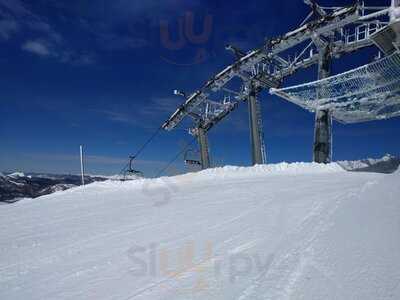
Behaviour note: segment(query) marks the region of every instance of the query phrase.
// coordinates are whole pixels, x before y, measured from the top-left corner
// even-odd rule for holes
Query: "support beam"
[[[332,155],[331,151],[332,145],[332,116],[330,110],[316,110],[315,121],[314,141],[313,152],[313,161],[319,163],[330,163],[332,159]],[[320,80],[329,77],[330,73],[331,65],[331,54],[330,47],[328,46],[320,52],[318,76]],[[318,93],[320,94],[324,92],[322,88]]]
[[[204,128],[198,127],[196,131],[197,131],[197,136],[200,149],[200,153],[201,163],[202,169],[206,169],[210,168],[210,161],[208,143],[207,132]]]
[[[252,165],[262,164],[266,163],[265,162],[265,151],[264,142],[262,136],[262,130],[261,125],[262,127],[261,115],[258,102],[257,100],[258,90],[252,83],[249,88],[250,88],[248,99],[249,122],[250,130],[251,151],[252,155]]]

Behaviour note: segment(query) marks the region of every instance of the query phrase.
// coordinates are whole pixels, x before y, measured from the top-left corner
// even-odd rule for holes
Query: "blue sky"
[[[87,168],[89,173],[110,174],[117,173],[126,162],[128,155],[135,152],[152,133],[176,108],[183,100],[172,95],[175,88],[191,92],[195,90],[211,77],[234,59],[223,47],[229,42],[245,50],[260,46],[265,38],[277,36],[295,28],[308,13],[308,8],[299,0],[266,1],[134,0],[71,0],[67,1],[45,0],[30,1],[14,0],[0,0],[0,171],[10,171],[72,173],[79,173],[79,145],[84,143],[87,154]],[[265,135],[269,162],[292,161],[310,161],[313,135],[313,115],[263,91],[262,102]],[[334,124],[334,160],[381,157],[386,153],[400,155],[398,133],[400,122],[399,118],[391,120],[352,125]],[[247,109],[245,104],[210,132],[210,146],[214,164],[250,165],[250,157]],[[139,156],[138,165],[148,176],[152,176],[172,158],[191,137],[187,134],[185,125],[172,132],[164,132]],[[190,41],[187,37],[174,49],[167,43],[162,32],[167,26],[171,41],[176,41],[179,34],[179,20],[191,14],[194,18],[194,31],[200,33],[207,19],[209,34],[205,41]],[[336,74],[370,60],[377,52],[369,50],[334,63],[333,69]],[[314,80],[317,71],[313,68],[297,75],[292,82]],[[178,161],[169,172],[186,171],[182,159]],[[324,5],[347,5],[352,1],[319,1]],[[390,1],[366,1],[372,5],[386,4]]]

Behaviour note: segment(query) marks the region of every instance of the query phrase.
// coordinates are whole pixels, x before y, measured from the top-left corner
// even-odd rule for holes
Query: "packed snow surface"
[[[0,206],[0,299],[115,299],[119,300],[140,299],[400,299],[400,172],[388,175],[382,174],[344,171],[339,165],[295,164],[278,164],[250,168],[228,167],[168,178],[140,180],[123,182],[111,181],[95,183],[31,200],[23,200],[14,204]]]

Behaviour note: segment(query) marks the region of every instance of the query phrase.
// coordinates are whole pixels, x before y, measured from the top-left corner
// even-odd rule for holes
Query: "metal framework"
[[[263,145],[261,119],[259,109],[254,109],[254,102],[258,93],[254,94],[254,90],[271,89],[276,92],[286,78],[301,69],[308,68],[316,64],[320,64],[320,79],[329,76],[329,71],[321,75],[321,70],[324,70],[323,64],[328,62],[323,58],[338,59],[343,55],[367,47],[375,45],[381,48],[388,45],[387,39],[392,40],[395,30],[391,28],[390,18],[396,18],[396,10],[399,5],[398,0],[393,0],[392,7],[368,7],[358,1],[350,7],[322,7],[310,0],[303,1],[312,7],[312,11],[298,28],[282,36],[266,41],[262,47],[246,53],[232,46],[227,46],[227,50],[233,51],[237,59],[233,64],[227,67],[209,80],[198,90],[188,97],[181,93],[176,93],[185,96],[186,101],[176,111],[162,126],[167,130],[173,130],[187,117],[193,118],[194,128],[188,131],[197,136],[201,128],[205,134],[234,110],[241,102],[249,101],[249,118],[250,122],[253,163],[265,163],[265,149]],[[329,110],[327,119],[323,115],[316,119],[316,140],[315,145],[321,142],[326,144],[327,139],[331,139],[331,127],[324,129],[328,133],[317,136],[317,131],[330,122],[330,115],[336,113]],[[318,147],[314,146],[314,157],[316,161],[325,162],[330,161],[330,154],[323,150],[322,158],[315,158]],[[203,168],[207,168],[209,164],[209,157],[202,161]],[[200,148],[208,147],[206,143],[202,143],[199,137]],[[315,107],[312,111],[324,111]],[[390,30],[384,36],[380,33]],[[321,148],[331,147],[329,143]],[[320,122],[324,118],[329,121]],[[317,91],[315,95],[323,93]]]

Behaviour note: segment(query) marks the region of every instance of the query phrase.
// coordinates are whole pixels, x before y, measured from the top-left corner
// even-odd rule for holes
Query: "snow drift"
[[[388,175],[372,173],[346,172],[339,165],[293,164],[281,164],[249,168],[227,167],[174,177],[123,182],[112,181],[97,183],[42,197],[38,200],[24,200],[11,205],[0,206],[0,299],[243,299],[400,299],[400,172]]]

